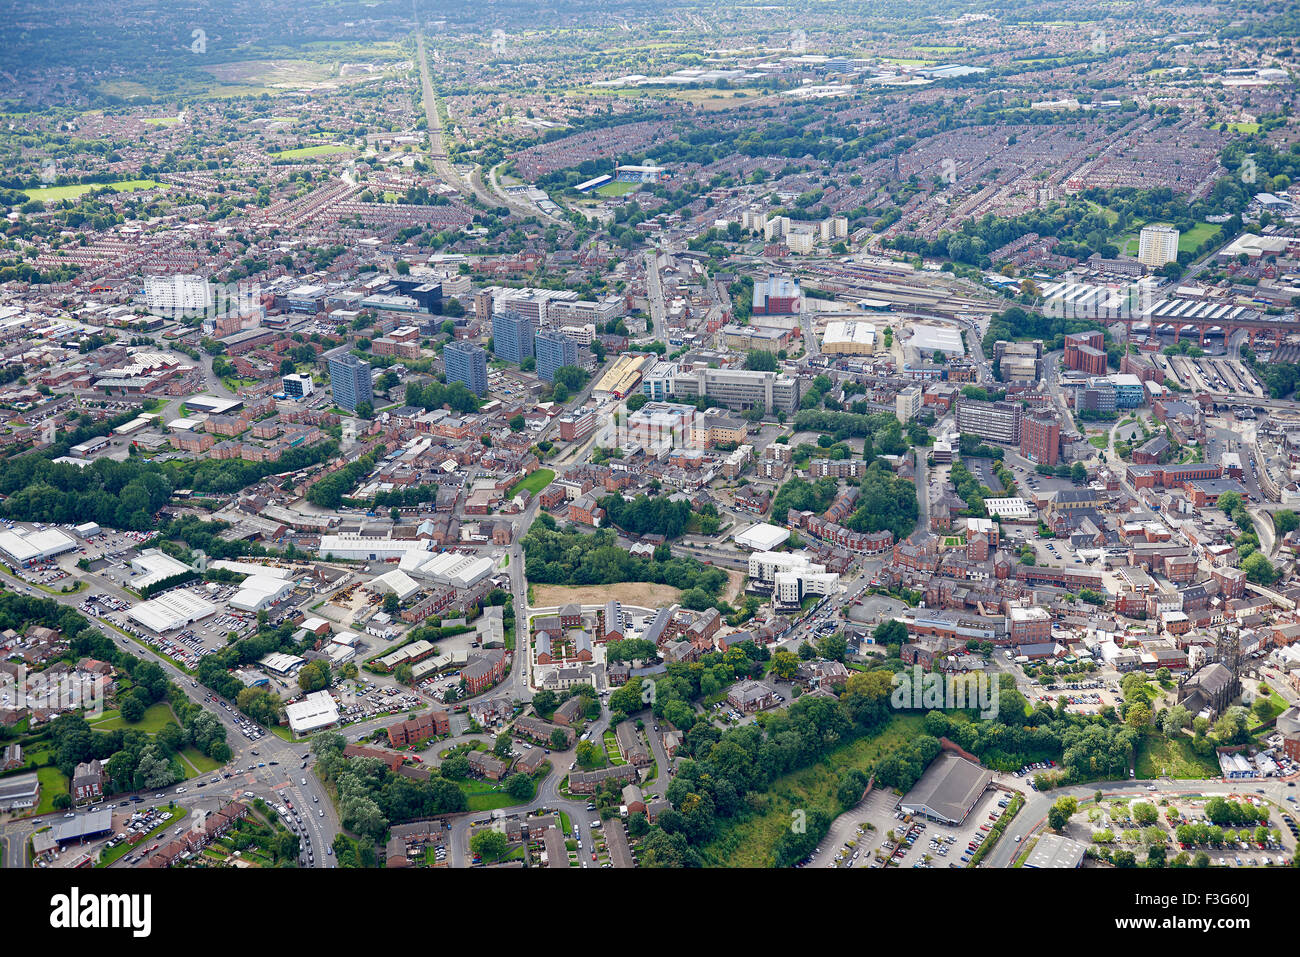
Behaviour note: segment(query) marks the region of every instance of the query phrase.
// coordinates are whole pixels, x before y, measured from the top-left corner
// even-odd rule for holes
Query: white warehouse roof
[[[23,533],[8,530],[0,531],[0,550],[22,565],[47,558],[75,549],[78,543],[72,538],[55,528]]]
[[[169,592],[151,600],[136,605],[129,613],[130,617],[145,627],[158,634],[178,629],[215,613],[217,609],[215,605],[183,589]]]
[[[337,723],[340,719],[337,705],[327,691],[319,691],[308,695],[301,701],[287,705],[285,710],[287,719],[294,734],[301,735],[325,728]]]
[[[744,531],[735,535],[734,540],[738,545],[758,551],[770,551],[787,541],[790,536],[789,530],[765,523],[757,523]]]
[[[373,579],[370,583],[371,590],[377,592],[394,593],[401,601],[420,591],[420,586],[404,572],[399,569],[388,572]]]

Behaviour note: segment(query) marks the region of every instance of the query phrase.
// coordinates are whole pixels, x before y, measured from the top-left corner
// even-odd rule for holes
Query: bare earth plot
[[[547,585],[533,584],[533,599],[531,604],[537,607],[559,606],[571,602],[587,605],[602,604],[614,599],[628,605],[651,608],[668,606],[677,601],[681,590],[664,584],[637,582],[626,582],[607,585],[580,586]]]

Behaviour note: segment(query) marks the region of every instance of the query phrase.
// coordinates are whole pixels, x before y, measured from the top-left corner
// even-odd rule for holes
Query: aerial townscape
[[[967,0],[801,3],[353,0],[48,3],[2,0],[0,53],[0,867],[112,885],[113,870],[681,868],[1216,870],[1222,882],[1296,866],[1300,729],[1300,15],[1293,4]],[[190,898],[185,876],[158,887]]]

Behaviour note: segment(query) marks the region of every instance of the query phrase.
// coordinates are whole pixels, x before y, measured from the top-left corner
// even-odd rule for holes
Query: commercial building
[[[1055,410],[1046,409],[1026,414],[1022,418],[1020,448],[1021,455],[1041,465],[1057,465],[1060,453],[1061,417]]]
[[[1023,863],[1025,868],[1074,869],[1081,867],[1087,847],[1079,842],[1060,835],[1044,833],[1038,839],[1036,844]]]
[[[538,327],[538,323],[513,309],[503,309],[492,314],[492,350],[496,357],[518,364],[534,356],[534,340]]]
[[[307,695],[300,701],[287,705],[285,711],[290,727],[295,736],[306,735],[332,726],[338,723],[340,719],[338,708],[336,703],[327,691],[319,691]]]
[[[647,379],[647,395],[651,398],[691,397],[706,396],[729,408],[740,410],[759,408],[768,413],[784,412],[790,415],[797,411],[800,397],[799,379],[775,372],[703,367],[689,371],[678,368],[661,371],[660,367],[672,363],[659,363]],[[666,383],[668,395],[662,395]],[[650,395],[651,390],[660,394]]]
[[[1065,337],[1064,350],[1064,363],[1067,368],[1086,373],[1093,376],[1105,376],[1107,369],[1107,358],[1104,349],[1104,334],[1097,330],[1069,334]]]
[[[556,369],[566,366],[577,366],[579,359],[577,342],[557,330],[543,330],[536,334],[534,340],[534,352],[536,359],[536,369],[539,379],[552,383]]]
[[[875,352],[876,338],[875,324],[857,321],[833,320],[827,324],[821,347],[821,352],[830,355],[862,355]]]
[[[770,273],[767,278],[754,283],[752,299],[752,315],[791,315],[800,312],[801,292],[797,280],[787,276],[779,276]]]
[[[461,382],[477,396],[485,396],[488,391],[486,350],[477,344],[456,340],[445,345],[443,356],[446,374],[448,382]]]
[[[1179,229],[1166,225],[1152,225],[1143,227],[1140,232],[1138,258],[1141,263],[1151,268],[1158,268],[1170,262],[1176,261],[1178,256]]]
[[[75,539],[56,529],[48,528],[43,530],[25,531],[21,529],[0,531],[0,552],[17,565],[24,566],[76,550],[79,546]]]
[[[290,397],[299,398],[304,398],[313,394],[315,390],[314,381],[310,375],[296,374],[282,376],[282,387],[285,394]]]
[[[244,579],[238,590],[229,600],[230,606],[237,609],[252,612],[263,610],[282,600],[292,593],[295,584],[290,580],[273,574],[255,574]]]
[[[783,544],[789,539],[790,533],[788,529],[764,523],[758,523],[736,535],[734,539],[737,545],[759,552],[769,552]]]
[[[942,753],[928,768],[917,783],[899,804],[901,811],[954,826],[963,822],[990,784],[991,772],[966,759],[950,753]]]
[[[373,381],[371,367],[369,363],[341,350],[329,356],[328,364],[332,396],[339,406],[350,411],[355,411],[361,403],[373,403]]]
[[[192,623],[216,613],[216,606],[186,590],[173,590],[148,601],[142,602],[131,609],[128,616],[151,632],[162,634],[183,628]]]
[[[1015,403],[1003,401],[987,402],[962,398],[957,401],[957,425],[960,432],[1001,443],[1016,444],[1020,442],[1022,413],[1020,406]]]

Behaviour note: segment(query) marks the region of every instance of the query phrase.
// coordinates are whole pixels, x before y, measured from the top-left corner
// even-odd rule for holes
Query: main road
[[[423,31],[417,28],[416,38],[422,93],[429,138],[429,156],[435,172],[443,182],[455,188],[463,194],[473,195],[487,208],[504,206],[520,216],[531,216],[554,222],[562,221],[529,204],[523,203],[506,193],[493,193],[482,187],[474,175],[465,179],[452,165],[446,148],[445,135],[430,75]]]

